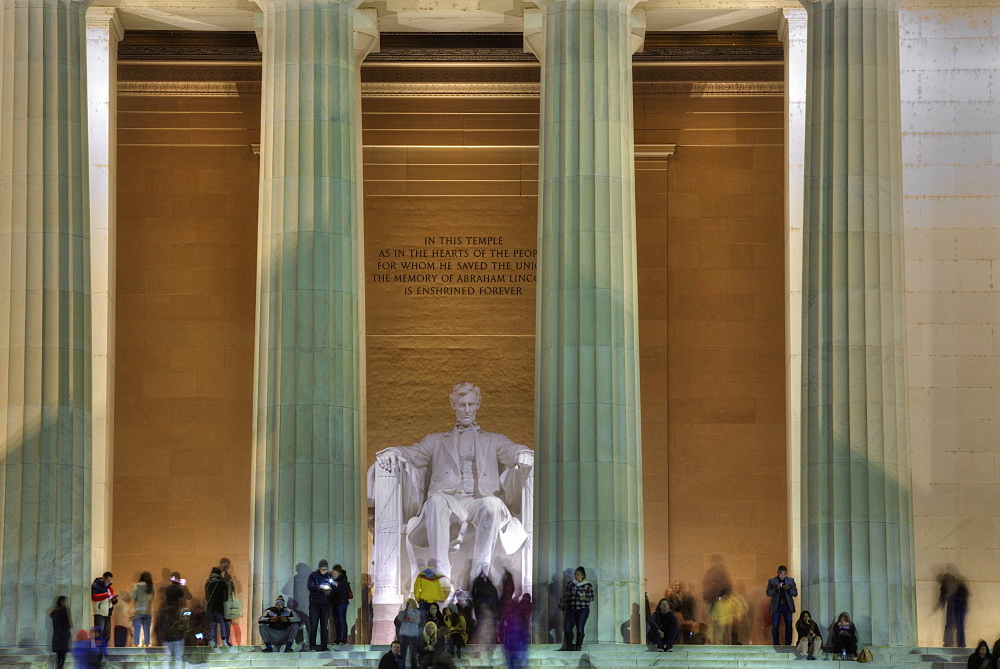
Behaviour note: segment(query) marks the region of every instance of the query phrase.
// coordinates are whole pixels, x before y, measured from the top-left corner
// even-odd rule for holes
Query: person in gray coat
[[[798,595],[796,585],[793,578],[787,576],[787,566],[780,565],[776,576],[769,579],[766,591],[766,595],[771,598],[770,605],[770,612],[772,616],[772,639],[775,646],[779,645],[779,625],[784,619],[785,632],[784,645],[792,645],[792,614],[795,610],[793,598]]]

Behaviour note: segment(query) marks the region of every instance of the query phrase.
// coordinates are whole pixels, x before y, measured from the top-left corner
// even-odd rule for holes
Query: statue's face
[[[476,415],[480,406],[480,402],[478,396],[474,393],[467,393],[459,397],[453,404],[453,409],[455,410],[456,422],[461,426],[466,427],[472,425],[476,420]]]

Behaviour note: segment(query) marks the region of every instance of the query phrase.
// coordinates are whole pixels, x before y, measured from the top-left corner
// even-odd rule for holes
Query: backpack
[[[873,661],[873,655],[870,649],[866,648],[861,650],[857,657],[857,662],[862,663],[867,663]]]

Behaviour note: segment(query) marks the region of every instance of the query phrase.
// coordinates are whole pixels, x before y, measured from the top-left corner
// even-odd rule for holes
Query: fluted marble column
[[[808,12],[808,52],[805,172],[802,461],[802,497],[803,605],[824,625],[842,611],[850,612],[865,643],[910,646],[916,641],[911,488],[908,445],[903,263],[897,0],[819,0],[804,3]]]
[[[70,0],[0,0],[0,518],[0,608],[8,614],[0,628],[0,645],[47,645],[50,635],[46,613],[56,595],[70,596],[74,621],[86,623],[89,610],[91,531],[91,339],[85,12],[89,3]]]
[[[254,472],[253,611],[281,593],[305,601],[304,575],[322,558],[343,564],[352,580],[359,582],[363,533],[359,423],[358,260],[357,108],[355,102],[354,4],[327,0],[259,0],[264,13],[262,34],[263,70],[261,168],[258,255],[259,294],[254,413],[255,455]]]
[[[534,577],[537,611],[553,611],[566,571],[583,564],[598,593],[587,626],[587,642],[622,642],[621,624],[629,624],[633,641],[642,637],[643,571],[643,530],[636,269],[631,56],[634,46],[631,10],[635,3],[616,0],[543,0],[539,3],[544,43],[532,45],[542,64],[539,213],[535,407],[536,469]],[[546,615],[537,613],[536,641],[546,640]]]

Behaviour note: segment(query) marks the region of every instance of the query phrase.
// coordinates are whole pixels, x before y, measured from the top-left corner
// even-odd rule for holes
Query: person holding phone
[[[311,650],[320,652],[329,650],[329,621],[332,603],[331,598],[335,582],[333,574],[329,572],[329,565],[327,560],[323,559],[319,561],[317,570],[311,573],[308,578],[307,585],[309,592],[310,641]],[[319,643],[316,642],[318,631]]]
[[[773,645],[779,645],[779,626],[783,619],[785,628],[784,645],[792,645],[792,614],[795,610],[793,599],[798,594],[796,585],[793,578],[787,576],[787,567],[782,565],[778,567],[776,576],[769,579],[766,590],[766,595],[771,598],[770,605],[770,612],[772,616],[772,637]]]

